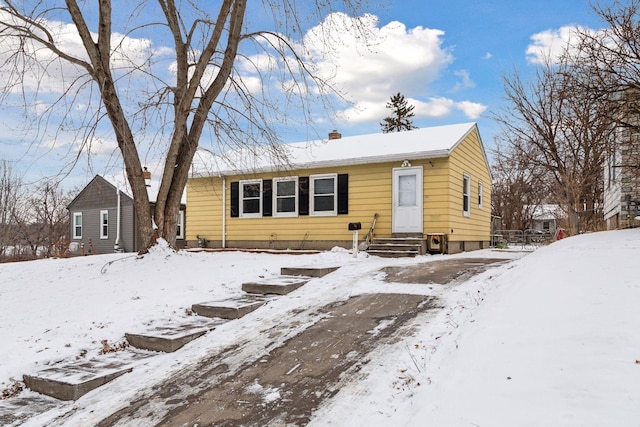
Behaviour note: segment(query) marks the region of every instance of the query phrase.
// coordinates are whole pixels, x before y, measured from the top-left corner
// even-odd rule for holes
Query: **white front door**
[[[393,180],[392,191],[393,195],[392,230],[393,233],[423,233],[423,167],[393,168]]]

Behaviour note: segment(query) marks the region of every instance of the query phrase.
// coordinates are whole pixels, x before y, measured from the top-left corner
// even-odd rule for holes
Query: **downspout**
[[[222,232],[222,248],[225,249],[226,247],[226,208],[225,210],[226,204],[226,177],[222,175]]]
[[[116,237],[114,247],[114,251],[116,252],[120,252],[119,239],[120,241],[120,232],[121,210],[121,202],[120,191],[117,187],[116,189],[117,197],[117,214],[116,223],[117,221],[116,228]]]

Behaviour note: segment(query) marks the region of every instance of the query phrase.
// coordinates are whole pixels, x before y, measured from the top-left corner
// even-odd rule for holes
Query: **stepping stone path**
[[[226,322],[226,320],[218,319],[213,320],[196,318],[192,320],[152,327],[144,331],[136,333],[126,333],[125,336],[130,345],[140,349],[159,352],[174,352],[195,339],[214,329],[219,325]]]
[[[38,414],[54,408],[60,404],[60,400],[41,394],[31,392],[27,390],[14,397],[4,400],[0,400],[0,426],[7,427],[17,427],[22,425],[30,418]]]
[[[27,387],[33,391],[62,400],[76,400],[90,391],[126,373],[131,372],[136,361],[150,357],[152,354],[133,351],[127,351],[120,354],[114,353],[87,360],[78,360],[68,363],[61,363],[41,371],[34,375],[24,375],[23,379]]]
[[[269,299],[265,295],[285,295],[299,288],[315,277],[321,277],[338,269],[339,267],[310,266],[306,267],[281,268],[281,276],[244,283],[241,288],[249,295],[220,301],[206,302],[192,305],[193,312],[207,319],[199,318],[151,327],[144,331],[124,334],[130,345],[138,349],[156,352],[173,352],[231,319],[238,319],[267,303]],[[27,387],[34,392],[61,400],[75,400],[96,388],[122,375],[132,371],[135,365],[155,354],[134,349],[129,349],[87,360],[78,360],[59,364],[43,370],[33,375],[24,375],[24,381]],[[43,412],[56,405],[44,396],[36,397],[32,395],[24,398],[18,397],[11,399],[12,402],[0,402],[0,420],[2,425],[10,425],[33,415],[15,408],[26,407],[33,408],[34,399],[44,400],[38,412]]]
[[[251,294],[261,294],[265,295],[269,294],[284,295],[289,293],[297,289],[307,283],[312,278],[308,276],[281,276],[277,277],[259,280],[252,282],[243,283],[242,290]]]
[[[301,276],[318,277],[322,277],[338,269],[340,266],[302,266],[298,267],[285,267],[281,268],[281,276]]]

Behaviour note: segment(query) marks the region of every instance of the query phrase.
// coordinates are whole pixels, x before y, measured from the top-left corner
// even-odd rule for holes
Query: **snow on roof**
[[[103,178],[115,187],[133,199],[133,193],[129,184],[130,183],[123,172],[117,175],[102,175]],[[157,196],[159,191],[160,181],[152,178],[149,183],[149,186],[147,186],[147,191],[150,203],[154,203],[157,199]],[[186,204],[186,190],[184,190],[181,199],[181,203]]]
[[[543,204],[535,207],[533,213],[533,218],[536,220],[551,220],[558,219],[566,217],[566,215],[560,206],[556,204]]]
[[[383,162],[447,157],[460,141],[476,127],[476,123],[475,122],[424,128],[396,133],[380,133],[345,137],[338,139],[284,144],[280,146],[281,154],[268,147],[259,147],[245,148],[229,152],[221,156],[214,155],[204,150],[198,150],[192,165],[192,177],[203,177],[236,174],[246,172],[266,172],[284,169],[298,169],[308,167],[318,168]]]

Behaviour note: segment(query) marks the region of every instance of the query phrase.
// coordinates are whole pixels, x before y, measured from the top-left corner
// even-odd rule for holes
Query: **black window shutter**
[[[239,182],[230,182],[230,193],[231,191],[230,200],[230,217],[239,217]]]
[[[273,207],[272,198],[272,180],[263,180],[263,195],[262,193],[263,201],[262,211],[264,217],[272,217],[272,205]]]
[[[299,187],[298,202],[298,215],[309,215],[309,177],[299,177],[298,180]]]
[[[337,184],[338,191],[337,214],[348,214],[348,174],[339,174],[338,177],[338,186]]]

